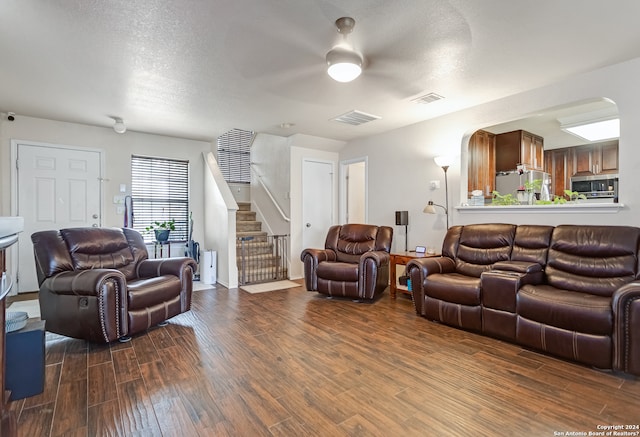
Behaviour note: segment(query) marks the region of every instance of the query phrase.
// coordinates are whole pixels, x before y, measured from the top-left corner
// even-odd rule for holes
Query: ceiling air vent
[[[435,93],[429,93],[422,96],[412,99],[411,102],[422,104],[429,104],[444,98],[444,97]]]
[[[372,121],[376,120],[381,118],[381,117],[355,110],[351,111],[336,117],[331,120],[356,126]]]

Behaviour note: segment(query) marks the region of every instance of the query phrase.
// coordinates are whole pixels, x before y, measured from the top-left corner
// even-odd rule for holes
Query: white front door
[[[18,292],[30,292],[38,290],[32,243],[30,237],[32,233],[43,230],[55,230],[72,227],[101,226],[101,153],[96,151],[18,142],[17,147],[17,215],[24,217],[24,231],[19,239],[18,252]]]
[[[334,163],[311,160],[304,160],[302,170],[303,174],[302,189],[303,207],[302,216],[303,220],[302,231],[302,238],[303,248],[323,248],[329,227],[333,224],[334,184],[333,180],[334,174]]]

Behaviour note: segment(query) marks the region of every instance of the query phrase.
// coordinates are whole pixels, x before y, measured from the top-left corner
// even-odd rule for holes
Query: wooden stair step
[[[244,211],[240,210],[236,212],[236,221],[255,221],[256,217],[256,212],[252,211]]]
[[[262,227],[261,222],[253,221],[237,221],[236,224],[236,232],[253,231],[261,231]]]
[[[239,209],[239,211],[251,211],[251,202],[237,202]]]

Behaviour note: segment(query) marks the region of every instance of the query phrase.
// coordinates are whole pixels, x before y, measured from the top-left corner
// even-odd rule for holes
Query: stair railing
[[[281,216],[286,222],[290,222],[290,218],[286,216],[286,215],[274,197],[269,189],[262,180],[262,176],[256,171],[254,163],[250,163],[251,170],[256,176],[258,181],[267,194],[273,204]]]

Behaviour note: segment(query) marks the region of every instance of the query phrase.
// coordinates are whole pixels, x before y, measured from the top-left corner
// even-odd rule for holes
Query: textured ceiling
[[[640,56],[639,1],[565,0],[514,1],[498,0],[216,0],[168,1],[159,0],[1,0],[0,9],[0,111],[98,126],[112,126],[114,116],[123,118],[129,130],[205,140],[211,140],[233,127],[286,136],[299,133],[344,140],[375,134],[530,89],[576,74]],[[339,37],[333,21],[342,16],[352,16],[357,22],[350,41],[364,54],[366,64],[362,75],[352,83],[336,83],[327,76],[324,56]],[[329,120],[354,109],[382,118],[356,127]],[[432,91],[446,98],[426,106],[410,100]],[[283,123],[294,124],[289,128],[279,127]]]

